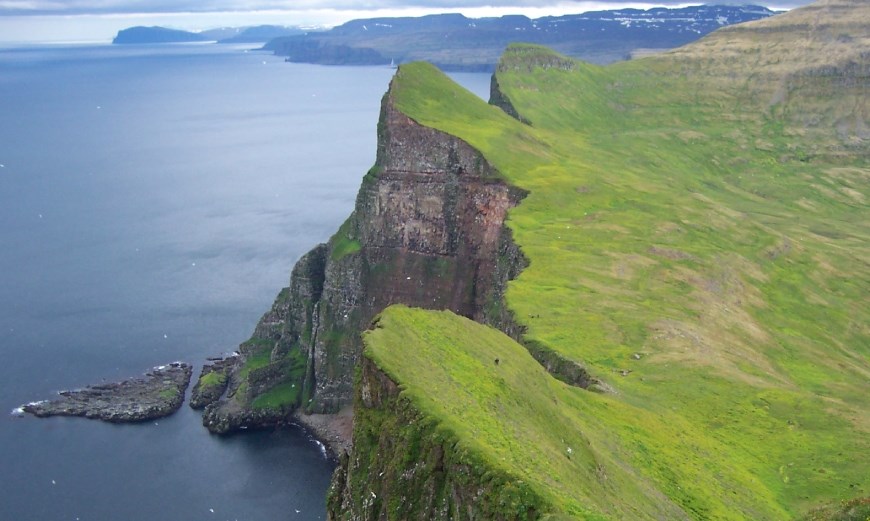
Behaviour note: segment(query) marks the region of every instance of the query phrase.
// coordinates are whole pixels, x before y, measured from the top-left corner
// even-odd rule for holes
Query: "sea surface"
[[[280,58],[235,46],[190,44],[154,46],[40,46],[0,49],[0,408],[0,520],[166,520],[313,520],[325,518],[324,497],[334,465],[314,440],[298,429],[269,430],[222,437],[207,434],[199,414],[185,405],[172,417],[137,425],[115,425],[77,418],[39,419],[13,414],[21,403],[51,398],[56,391],[140,375],[152,367],[180,359],[195,364],[195,375],[206,357],[230,353],[247,337],[280,288],[287,285],[293,262],[314,245],[327,239],[351,211],[360,180],[374,161],[379,102],[394,71],[387,67],[327,67],[284,63]],[[456,79],[484,98],[489,90],[486,74],[457,74]]]

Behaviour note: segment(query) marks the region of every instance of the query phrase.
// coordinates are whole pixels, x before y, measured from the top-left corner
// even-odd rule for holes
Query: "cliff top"
[[[437,419],[446,444],[457,443],[457,448],[496,472],[504,472],[520,482],[530,483],[550,504],[532,505],[539,512],[559,512],[580,518],[595,519],[602,513],[615,519],[646,518],[653,513],[660,519],[682,519],[680,508],[668,500],[652,499],[650,493],[656,485],[635,470],[621,466],[611,455],[613,446],[607,431],[618,432],[634,421],[638,411],[608,396],[589,393],[555,380],[532,358],[527,350],[500,332],[446,311],[425,311],[395,305],[380,315],[376,329],[365,333],[366,354],[394,380],[409,383],[402,386],[406,397],[430,417]],[[668,439],[696,429],[681,419],[667,426],[647,412],[642,419],[664,427],[657,438],[641,438],[650,452],[672,450]],[[398,345],[415,347],[407,350],[394,349]]]
[[[694,519],[791,519],[818,505],[870,493],[867,477],[870,431],[866,384],[870,375],[870,310],[865,304],[870,285],[870,222],[867,218],[870,136],[867,108],[866,2],[822,2],[767,20],[730,29],[674,53],[603,67],[574,62],[574,67],[547,66],[571,61],[525,45],[510,48],[496,77],[503,94],[530,125],[524,125],[461,90],[427,65],[402,66],[392,87],[399,108],[412,119],[462,138],[480,151],[511,182],[531,193],[509,215],[509,226],[531,264],[509,288],[506,301],[526,330],[525,341],[585,365],[613,391],[605,397],[577,389],[555,390],[559,413],[575,419],[589,450],[583,457],[603,468],[600,480],[579,489],[597,515],[618,519],[623,515],[596,501],[597,494],[631,497],[632,518],[654,518],[673,504]],[[558,384],[505,379],[498,389],[504,401],[522,404],[514,410],[483,404],[468,415],[450,405],[475,398],[478,388],[464,377],[429,378],[415,366],[462,364],[465,356],[485,361],[495,353],[473,334],[450,340],[459,353],[422,349],[422,360],[375,355],[380,365],[415,397],[439,388],[441,405],[426,409],[462,440],[472,444],[465,422],[498,425],[502,414],[518,425],[526,425],[520,415]],[[502,425],[475,434],[487,439],[470,445],[497,464],[504,438],[545,448],[559,446],[570,426],[539,430]],[[403,329],[442,319],[394,315],[392,323]],[[410,344],[384,340],[383,350]],[[528,468],[541,468],[545,460],[521,462]],[[489,371],[481,386],[499,381]],[[777,61],[778,68],[758,67],[767,60]],[[573,509],[556,496],[554,504]]]

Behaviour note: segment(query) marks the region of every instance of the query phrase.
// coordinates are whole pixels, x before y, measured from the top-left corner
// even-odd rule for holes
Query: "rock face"
[[[479,152],[460,139],[417,123],[397,110],[391,91],[382,100],[376,163],[363,180],[353,213],[328,243],[317,246],[295,265],[289,287],[281,291],[271,310],[260,321],[251,340],[242,345],[237,363],[228,371],[227,395],[207,406],[203,424],[216,432],[225,432],[225,428],[251,427],[252,411],[257,422],[284,421],[296,406],[311,412],[334,412],[353,401],[353,375],[363,347],[358,333],[366,329],[376,314],[395,302],[428,309],[446,309],[519,335],[502,300],[507,281],[515,277],[527,264],[504,223],[507,212],[526,195],[505,183]]]
[[[164,366],[160,366],[147,373],[144,378],[129,379],[120,382],[90,386],[82,390],[60,392],[58,399],[32,403],[22,406],[23,411],[39,417],[57,416],[79,416],[117,423],[146,421],[170,415],[179,409],[183,402],[185,392],[192,374],[192,368],[189,364],[177,362]]]
[[[497,75],[493,74],[491,77],[490,90],[490,96],[489,103],[501,109],[502,111],[521,122],[526,124],[530,124],[530,122],[519,114],[508,97],[503,93],[499,85]]]
[[[417,124],[396,109],[389,92],[382,107],[377,163],[363,181],[353,215],[333,240],[322,293],[317,312],[317,325],[311,351],[315,388],[313,409],[330,411],[350,402],[352,395],[352,374],[362,348],[358,332],[368,328],[371,319],[388,305],[399,303],[422,308],[447,309],[479,321],[497,324],[508,319],[501,305],[505,283],[519,272],[525,262],[503,223],[508,210],[525,195],[501,181],[495,171],[476,150],[455,137]]]
[[[219,361],[205,367],[195,389],[203,389],[195,394],[197,407],[205,407],[203,423],[211,432],[223,433],[242,428],[254,428],[276,425],[288,421],[291,412],[301,404],[308,403],[312,393],[313,379],[313,361],[308,355],[316,324],[316,307],[322,292],[328,247],[322,243],[302,257],[295,266],[291,275],[291,286],[281,290],[272,307],[259,321],[251,338],[239,347],[239,356]],[[273,400],[263,400],[272,391]]]

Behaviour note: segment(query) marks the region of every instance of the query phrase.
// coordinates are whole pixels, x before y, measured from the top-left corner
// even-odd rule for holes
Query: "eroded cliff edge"
[[[458,443],[455,435],[434,419],[422,413],[408,397],[401,394],[399,386],[365,354],[362,358],[355,405],[354,450],[343,457],[335,473],[327,497],[327,519],[334,520],[390,519],[442,520],[505,519],[526,520],[539,519],[551,506],[531,486],[516,476],[487,462],[477,454]]]
[[[477,150],[454,136],[420,125],[397,109],[392,86],[381,102],[376,163],[363,180],[353,213],[328,243],[319,245],[300,259],[293,271],[289,287],[280,292],[271,310],[263,316],[251,339],[241,345],[238,356],[206,367],[194,391],[194,404],[205,407],[204,423],[213,433],[285,422],[292,411],[333,412],[353,402],[353,374],[363,348],[359,333],[368,328],[372,319],[387,306],[398,303],[428,309],[446,309],[500,329],[517,338],[520,333],[502,302],[507,282],[516,276],[527,263],[504,223],[508,211],[526,195],[522,190],[509,186]]]

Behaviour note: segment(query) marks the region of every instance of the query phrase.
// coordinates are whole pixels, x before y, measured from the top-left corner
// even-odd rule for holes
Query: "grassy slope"
[[[449,312],[423,311],[394,305],[382,314],[376,329],[365,333],[366,353],[395,380],[409,383],[402,386],[406,398],[427,415],[440,420],[439,428],[446,440],[455,440],[461,449],[481,457],[497,471],[505,471],[532,485],[557,511],[591,519],[604,519],[603,512],[619,519],[650,518],[679,518],[679,510],[670,502],[656,495],[650,482],[621,465],[611,454],[618,449],[608,433],[598,429],[596,417],[611,416],[617,403],[604,396],[589,393],[555,380],[531,357],[527,350],[500,332]],[[402,351],[394,346],[414,346]],[[670,428],[672,436],[679,431]]]
[[[616,391],[602,397],[569,389],[565,415],[578,414],[579,430],[590,444],[589,461],[603,461],[610,479],[606,487],[585,479],[574,491],[580,502],[616,518],[624,517],[613,508],[635,509],[637,517],[655,517],[655,507],[675,502],[696,518],[787,519],[824,501],[870,494],[870,414],[868,410],[870,363],[868,233],[866,143],[829,153],[835,136],[820,149],[819,130],[808,136],[760,99],[734,87],[738,82],[690,73],[687,62],[667,56],[601,68],[578,64],[574,70],[527,68],[529,62],[549,57],[541,48],[518,47],[507,52],[499,80],[517,109],[535,125],[526,128],[473,97],[425,64],[402,66],[394,87],[399,108],[418,121],[459,136],[481,150],[509,181],[532,192],[511,214],[510,227],[532,264],[509,289],[508,304],[529,329],[527,337],[585,364]],[[556,445],[568,427],[513,432],[515,444]],[[414,368],[397,359],[384,367],[412,390],[431,387],[425,374],[410,377]],[[513,390],[516,400],[538,400],[522,385]],[[438,395],[445,404],[458,398],[447,389]],[[516,408],[512,423],[536,407]],[[472,422],[496,420],[482,411]],[[647,483],[671,499],[657,498]],[[784,110],[799,111],[800,98]]]

